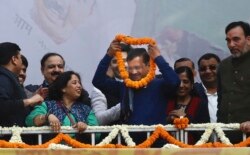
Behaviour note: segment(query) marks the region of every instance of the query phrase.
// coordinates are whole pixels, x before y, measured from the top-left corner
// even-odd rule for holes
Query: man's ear
[[[17,63],[18,57],[16,56],[12,56],[11,58],[11,62],[12,64],[17,65]]]
[[[250,46],[250,36],[248,36],[246,37],[247,43],[247,45]]]
[[[41,67],[41,72],[43,76],[44,74],[43,72],[44,68],[44,67]]]

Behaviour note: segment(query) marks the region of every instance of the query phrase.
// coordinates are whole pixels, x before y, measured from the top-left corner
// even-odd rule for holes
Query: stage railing
[[[169,132],[178,140],[187,144],[188,142],[188,133],[191,131],[204,131],[208,128],[212,129],[213,134],[211,135],[214,142],[218,141],[218,137],[214,129],[219,126],[223,131],[228,131],[239,130],[239,124],[232,124],[212,123],[208,123],[206,124],[190,124],[187,128],[183,129],[178,129],[173,125],[164,125],[166,126],[161,125],[165,130]],[[90,126],[83,132],[86,133],[90,133],[91,135],[91,143],[92,145],[96,145],[95,137],[97,133],[110,133],[113,129],[117,128],[122,129],[120,128],[125,128],[130,132],[143,132],[147,133],[148,138],[158,125],[147,126],[143,125],[136,126],[130,125],[132,126],[126,125],[114,125],[112,126]],[[0,130],[0,135],[11,135],[16,129],[20,130],[21,134],[37,134],[38,136],[38,144],[42,144],[42,138],[43,134],[50,134],[57,133],[52,131],[50,127],[45,126],[43,127],[29,127],[25,128],[13,127],[8,128],[6,127],[1,127]],[[60,131],[62,133],[70,134],[71,133],[78,133],[78,131],[77,130],[72,128],[73,127],[62,127]],[[122,135],[120,131],[117,135],[117,144],[121,144]],[[243,138],[244,141],[246,138],[246,134],[242,132]]]

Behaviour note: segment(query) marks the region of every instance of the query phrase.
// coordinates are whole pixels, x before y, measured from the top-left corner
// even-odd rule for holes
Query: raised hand
[[[44,98],[45,99],[47,97],[48,93],[48,88],[42,87],[40,87],[36,92],[36,94],[38,94]]]
[[[115,40],[113,40],[110,45],[108,49],[107,54],[112,57],[115,56],[115,52],[118,51],[122,50],[121,49],[120,42]]]
[[[44,101],[44,98],[39,94],[35,94],[35,95],[28,99],[24,99],[23,102],[24,102],[24,106],[34,106],[40,104]]]
[[[152,60],[153,59],[154,61],[155,58],[161,55],[160,52],[159,47],[158,49],[157,45],[150,45],[149,43],[148,48],[148,52]]]

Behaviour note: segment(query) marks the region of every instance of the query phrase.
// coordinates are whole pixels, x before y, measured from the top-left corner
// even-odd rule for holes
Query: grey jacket
[[[120,103],[117,104],[109,109],[107,107],[107,101],[105,95],[98,89],[94,87],[93,91],[91,93],[91,106],[93,110],[98,121],[99,125],[108,125],[113,122],[118,120],[120,117],[120,112],[121,106],[120,108]]]

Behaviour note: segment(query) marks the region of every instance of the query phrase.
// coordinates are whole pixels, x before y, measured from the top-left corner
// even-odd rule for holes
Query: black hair
[[[200,65],[201,60],[208,60],[212,58],[217,59],[215,60],[219,63],[222,61],[220,59],[216,54],[212,53],[207,53],[203,55],[199,58],[197,65],[198,64],[199,67]]]
[[[149,63],[150,57],[145,48],[131,48],[131,49],[128,53],[128,55],[126,60],[129,61],[130,61],[137,57],[142,57],[143,61],[144,64],[148,65]]]
[[[48,98],[52,100],[61,101],[63,97],[63,89],[67,86],[68,80],[69,82],[72,77],[72,75],[76,75],[79,79],[81,83],[81,78],[79,74],[73,71],[66,71],[58,76],[54,82],[50,85],[49,89]],[[83,103],[89,106],[90,106],[90,100],[88,92],[82,88],[82,92],[80,96],[76,101],[78,101]]]
[[[22,63],[27,69],[28,67],[28,62],[27,58],[23,55],[21,55]]]
[[[19,46],[17,44],[9,42],[2,42],[4,43],[0,43],[0,65],[4,65],[8,64],[13,56],[17,56],[21,50]]]
[[[188,78],[191,82],[193,85],[194,83],[194,76],[192,71],[189,67],[185,66],[181,66],[183,67],[179,67],[175,69],[175,71],[178,75],[182,73],[186,73]]]
[[[240,27],[242,28],[245,36],[250,36],[250,27],[249,23],[248,23],[241,21],[236,21],[238,22],[233,22],[227,25],[225,29],[225,32],[226,34],[232,29],[239,26]]]
[[[45,62],[49,57],[54,56],[59,56],[63,61],[63,66],[65,66],[65,60],[64,59],[60,54],[56,53],[49,53],[45,54],[42,58],[40,62],[41,64],[41,68],[44,68]]]
[[[184,57],[182,58],[181,58],[175,61],[174,66],[174,68],[176,68],[176,64],[180,62],[190,61],[192,64],[193,69],[195,69],[195,67],[194,63],[191,59]]]
[[[132,48],[132,46],[128,44],[122,43],[120,43],[122,53],[123,52],[129,52]]]

